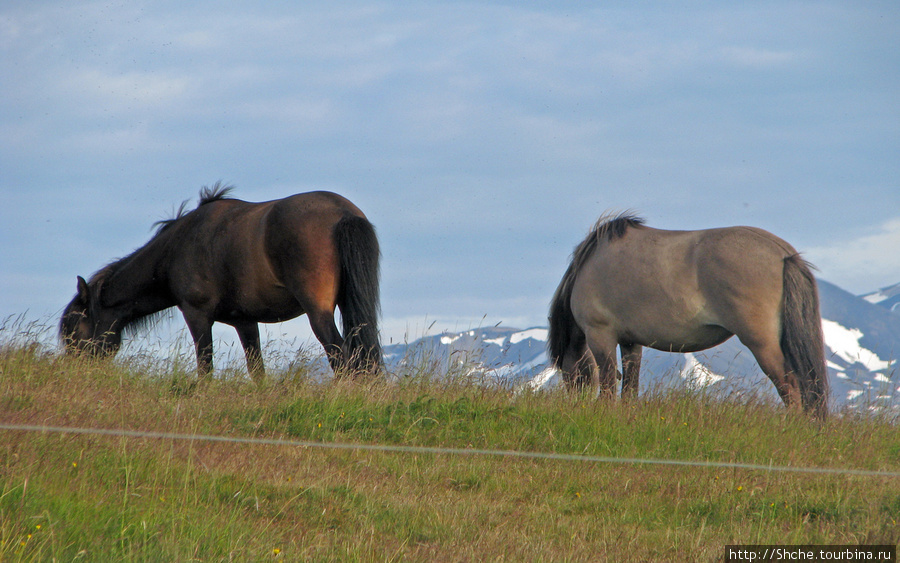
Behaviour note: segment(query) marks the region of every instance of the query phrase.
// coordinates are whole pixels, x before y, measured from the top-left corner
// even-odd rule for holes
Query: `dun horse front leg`
[[[642,346],[637,344],[620,344],[622,359],[622,398],[635,399],[638,394],[640,368],[642,357]]]
[[[211,378],[213,363],[213,341],[211,328],[198,335],[194,333],[193,337],[195,346],[195,351],[197,359],[197,368],[198,376],[202,379],[207,379]]]
[[[595,330],[591,332],[586,332],[588,347],[593,355],[597,366],[597,379],[594,383],[599,387],[599,392],[602,397],[616,398],[617,372],[616,349],[617,343],[616,339],[604,333],[604,331]]]
[[[563,357],[560,367],[562,377],[567,389],[576,391],[580,391],[589,386],[596,377],[595,373],[597,369],[593,356],[588,348],[583,334],[573,336],[568,345]]]

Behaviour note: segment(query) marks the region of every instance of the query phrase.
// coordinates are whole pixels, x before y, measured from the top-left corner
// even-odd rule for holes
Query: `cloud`
[[[784,51],[746,47],[726,46],[721,51],[721,56],[723,61],[740,66],[756,68],[763,69],[761,68],[779,67],[796,61],[800,58],[800,54],[790,51]]]
[[[393,326],[429,318],[479,320],[483,314],[520,326],[544,322],[546,305],[574,245],[605,209],[635,207],[655,226],[681,229],[749,223],[773,230],[803,250],[814,244],[829,244],[807,255],[822,267],[823,278],[863,291],[900,281],[890,249],[900,228],[887,220],[900,203],[897,178],[897,49],[891,49],[895,17],[831,4],[654,6],[605,6],[565,3],[343,3],[318,6],[278,3],[212,2],[145,4],[55,2],[9,2],[0,7],[0,169],[0,192],[22,194],[0,211],[4,224],[30,229],[0,255],[6,270],[58,276],[60,289],[31,292],[24,282],[0,298],[0,311],[58,303],[70,297],[73,273],[85,273],[147,241],[149,225],[203,185],[221,179],[238,185],[236,196],[256,201],[319,188],[340,192],[356,202],[377,224],[385,256],[384,309]],[[861,239],[831,244],[843,229],[858,229],[880,224]]]
[[[805,253],[819,269],[823,278],[852,292],[863,293],[900,282],[900,224],[900,217],[882,223],[876,231],[858,238],[842,241],[829,246],[811,248]]]
[[[84,107],[102,108],[104,112],[128,112],[139,111],[146,107],[155,109],[168,107],[173,101],[180,100],[189,89],[189,81],[186,77],[168,76],[163,73],[134,71],[112,74],[102,72],[96,68],[76,73],[63,81],[59,97],[76,95],[81,98],[78,103],[84,103]]]

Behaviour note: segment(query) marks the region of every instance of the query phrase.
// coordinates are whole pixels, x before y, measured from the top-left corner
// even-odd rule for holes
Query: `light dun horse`
[[[827,412],[828,385],[817,286],[809,266],[790,244],[763,230],[746,226],[694,231],[668,231],[645,227],[643,220],[627,214],[599,221],[584,241],[577,246],[570,264],[554,296],[550,310],[549,353],[569,388],[599,385],[601,392],[615,397],[617,382],[616,345],[622,349],[622,396],[637,396],[642,346],[670,352],[693,352],[716,346],[735,334],[749,349],[788,407],[802,406],[805,410],[823,418]]]
[[[180,308],[195,343],[199,375],[208,375],[212,367],[213,347],[212,326],[216,321],[233,326],[239,334],[251,375],[258,380],[264,375],[258,323],[282,322],[305,313],[336,374],[374,372],[382,363],[377,322],[379,310],[379,246],[373,226],[353,203],[338,195],[326,192],[304,193],[265,203],[250,203],[227,197],[230,189],[218,184],[202,190],[200,204],[194,211],[184,212],[184,205],[175,218],[162,222],[155,236],[145,246],[97,271],[88,282],[78,276],[77,294],[64,311],[60,324],[60,334],[68,353],[85,353],[92,356],[110,356],[119,349],[123,332],[145,326],[154,315],[174,306]],[[334,315],[336,305],[342,311],[343,335],[335,325]]]

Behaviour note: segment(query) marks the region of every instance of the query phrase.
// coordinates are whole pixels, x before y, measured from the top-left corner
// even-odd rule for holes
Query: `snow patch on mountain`
[[[869,302],[873,304],[877,304],[889,299],[890,296],[880,291],[861,296],[862,298]]]
[[[524,386],[532,390],[538,390],[551,387],[554,379],[558,380],[560,373],[558,369],[555,366],[549,365],[531,379],[526,380]]]
[[[879,306],[895,313],[900,313],[900,284],[896,284],[861,296],[865,301]]]
[[[706,366],[696,359],[695,354],[689,353],[684,354],[685,360],[685,364],[679,375],[687,384],[689,388],[696,389],[701,389],[707,387],[725,379],[725,377],[715,374]]]
[[[826,344],[833,354],[841,358],[850,365],[860,364],[870,371],[881,371],[889,368],[894,362],[890,360],[883,360],[874,352],[860,345],[859,341],[864,336],[860,329],[849,329],[834,321],[823,319],[823,331]],[[833,362],[828,362],[835,370],[844,371],[841,367]]]
[[[527,339],[531,339],[541,341],[547,341],[549,333],[548,329],[542,328],[534,328],[515,333],[510,336],[510,344],[516,344]]]

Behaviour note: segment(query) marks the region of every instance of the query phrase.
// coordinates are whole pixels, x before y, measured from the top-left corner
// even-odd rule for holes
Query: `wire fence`
[[[343,450],[368,451],[392,453],[467,456],[488,456],[604,464],[619,464],[734,469],[756,471],[894,478],[900,477],[900,471],[885,471],[843,468],[817,467],[803,467],[715,461],[613,457],[541,452],[467,448],[456,448],[308,441],[271,438],[237,437],[197,434],[189,434],[117,429],[58,427],[51,426],[5,424],[0,423],[0,430],[21,432],[88,435],[169,440],[196,442],[210,442]]]

